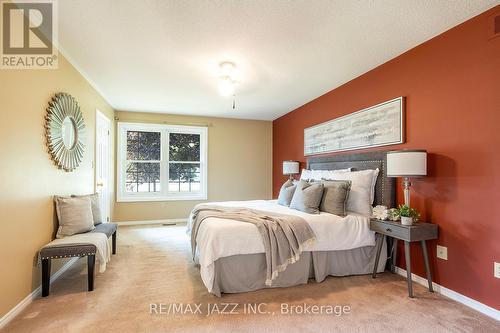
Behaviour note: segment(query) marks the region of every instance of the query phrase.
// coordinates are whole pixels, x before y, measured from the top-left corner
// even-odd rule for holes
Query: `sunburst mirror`
[[[85,125],[83,115],[77,102],[72,96],[66,93],[57,93],[49,103],[45,120],[45,131],[49,152],[55,164],[60,168],[70,172],[77,168],[81,162],[83,158],[85,143]]]

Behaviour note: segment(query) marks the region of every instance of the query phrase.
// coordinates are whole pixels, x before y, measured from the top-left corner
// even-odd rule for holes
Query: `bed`
[[[300,216],[310,225],[316,235],[316,243],[305,248],[298,261],[292,264],[273,281],[272,286],[266,285],[266,260],[261,237],[254,225],[226,219],[208,218],[200,225],[196,239],[197,246],[196,259],[200,266],[201,277],[209,292],[217,296],[223,293],[238,293],[273,287],[287,287],[307,283],[311,279],[321,283],[327,276],[345,276],[372,273],[375,257],[375,233],[369,229],[369,217],[354,213],[350,213],[344,217],[322,212],[318,214],[309,214],[277,204],[276,200],[253,200],[251,201],[233,201],[214,203],[221,206],[234,207],[243,207],[270,212]],[[307,169],[320,170],[330,170],[350,168],[354,171],[358,171],[378,168],[380,170],[375,184],[374,205],[395,206],[395,180],[385,176],[386,152],[380,151],[360,154],[350,154],[324,157],[312,157],[307,160]],[[377,272],[385,271],[388,254],[387,249],[392,247],[384,242]],[[188,223],[188,233],[191,233],[192,219]]]

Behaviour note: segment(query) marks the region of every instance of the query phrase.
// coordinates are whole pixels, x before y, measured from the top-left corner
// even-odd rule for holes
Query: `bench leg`
[[[49,295],[50,285],[51,262],[51,259],[42,259],[42,297],[45,297]]]
[[[117,231],[115,231],[112,235],[112,254],[116,254],[116,241]]]
[[[88,291],[93,291],[94,289],[94,275],[95,259],[95,255],[90,255],[87,257],[88,273]]]

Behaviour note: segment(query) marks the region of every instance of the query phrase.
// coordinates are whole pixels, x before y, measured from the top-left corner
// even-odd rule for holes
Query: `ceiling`
[[[59,2],[59,40],[61,51],[106,99],[116,110],[269,120],[273,120],[466,20],[498,4],[499,0],[456,0],[452,1],[430,0],[295,0],[254,0],[250,1],[194,0],[66,0]],[[236,95],[236,109],[232,110],[232,98],[223,97],[218,93],[217,65],[223,61],[233,61],[241,73]]]

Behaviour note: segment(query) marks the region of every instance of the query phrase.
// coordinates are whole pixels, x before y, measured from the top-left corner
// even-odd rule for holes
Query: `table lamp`
[[[289,175],[289,179],[293,179],[293,177],[292,175],[300,173],[299,172],[299,162],[297,161],[283,161],[283,175]]]
[[[410,189],[411,185],[410,178],[427,176],[427,154],[426,150],[399,150],[397,151],[391,151],[387,152],[387,177],[402,177],[403,179],[404,196],[405,204],[410,208]]]

